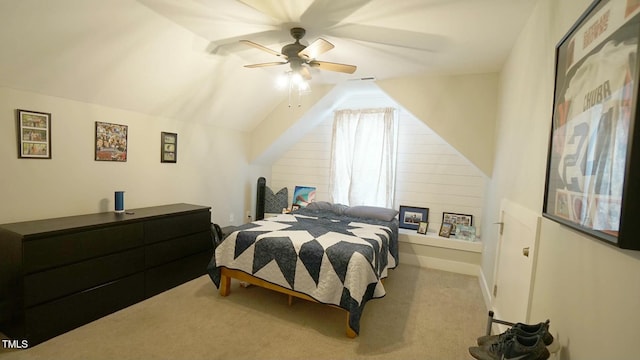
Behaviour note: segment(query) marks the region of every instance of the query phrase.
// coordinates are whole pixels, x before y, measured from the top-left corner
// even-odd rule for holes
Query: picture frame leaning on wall
[[[402,228],[416,230],[418,229],[420,222],[428,222],[429,208],[417,207],[410,206],[400,205],[399,212],[399,227]]]

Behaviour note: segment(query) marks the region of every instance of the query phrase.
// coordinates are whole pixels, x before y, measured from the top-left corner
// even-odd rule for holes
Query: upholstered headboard
[[[259,177],[257,184],[256,218],[256,220],[260,220],[264,219],[264,213],[281,213],[283,208],[288,208],[288,190],[286,187],[281,189],[275,193],[266,185],[266,181],[264,177]]]

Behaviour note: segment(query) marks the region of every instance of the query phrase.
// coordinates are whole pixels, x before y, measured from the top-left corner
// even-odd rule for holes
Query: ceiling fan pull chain
[[[289,87],[288,92],[288,107],[291,108],[291,99],[292,87],[293,85],[291,73],[289,73],[288,78]]]

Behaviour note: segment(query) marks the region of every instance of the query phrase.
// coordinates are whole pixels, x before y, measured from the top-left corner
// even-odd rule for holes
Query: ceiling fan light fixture
[[[276,77],[276,88],[280,90],[286,90],[289,85],[289,77],[287,73],[284,73]]]
[[[302,97],[306,94],[311,92],[310,85],[308,81],[306,81],[302,74],[292,71],[288,71],[276,77],[276,87],[281,90],[285,90],[288,91],[288,95],[289,107],[292,107],[291,102],[297,98],[298,106],[299,108],[301,106],[300,102]]]
[[[299,92],[306,93],[310,92],[310,86],[308,82],[303,80],[302,82],[298,84],[298,88]]]
[[[301,91],[306,92],[310,91],[310,85],[300,73],[292,71],[288,71],[276,77],[276,87],[282,90],[287,89],[290,91]]]
[[[297,72],[291,74],[291,80],[295,86],[300,86],[304,81],[304,80],[301,75]]]

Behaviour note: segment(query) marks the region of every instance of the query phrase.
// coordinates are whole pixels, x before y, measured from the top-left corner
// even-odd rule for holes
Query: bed
[[[222,296],[229,295],[231,278],[268,288],[289,295],[289,303],[295,297],[318,302],[343,309],[347,312],[346,334],[350,337],[358,336],[360,328],[360,318],[367,301],[385,296],[383,281],[387,276],[388,270],[396,267],[398,263],[398,228],[397,211],[385,208],[362,206],[348,207],[343,205],[317,202],[288,214],[284,214],[243,225],[230,234],[217,246],[207,269],[212,280],[219,289]]]

